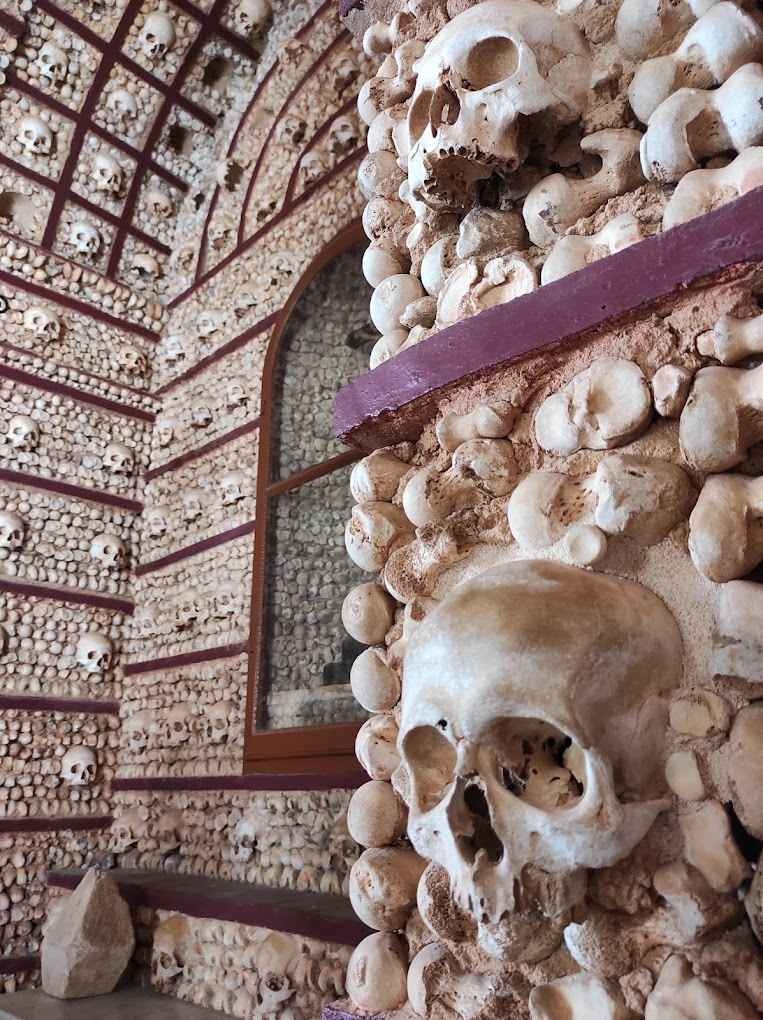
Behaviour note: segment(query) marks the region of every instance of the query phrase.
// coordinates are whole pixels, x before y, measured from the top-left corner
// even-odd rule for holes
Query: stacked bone
[[[752,789],[762,766],[755,692],[763,677],[760,587],[742,578],[763,559],[755,447],[759,442],[760,368],[725,367],[755,364],[763,346],[755,296],[760,290],[760,270],[753,267],[741,281],[670,298],[658,315],[630,325],[627,339],[613,326],[560,361],[548,354],[446,399],[418,442],[376,451],[355,466],[350,487],[356,503],[344,537],[350,558],[375,578],[349,592],[342,617],[350,634],[369,647],[353,665],[352,691],[372,716],[358,736],[357,753],[372,781],[356,793],[350,808],[350,829],[366,850],[352,872],[351,897],[360,917],[379,931],[359,946],[348,971],[348,991],[359,1009],[395,1009],[405,1002],[422,1017],[457,1003],[462,1017],[516,1015],[534,1020],[641,1015],[653,1020],[686,995],[701,1009],[727,1007],[735,1020],[750,1017],[763,1005],[760,983],[760,882],[748,891],[751,858],[723,806],[728,804],[755,846],[762,828]],[[637,750],[625,768],[633,785],[659,762],[663,818],[588,872],[587,917],[576,924],[564,907],[585,894],[571,885],[566,846],[575,845],[571,828],[548,846],[531,843],[531,862],[568,883],[526,930],[521,968],[483,920],[477,902],[494,903],[488,860],[475,867],[466,845],[480,812],[451,779],[461,754],[444,734],[457,711],[460,734],[486,713],[545,715],[548,706],[532,708],[532,683],[544,668],[528,659],[517,669],[528,680],[505,705],[464,670],[489,645],[488,616],[473,608],[475,646],[453,645],[450,660],[427,659],[420,674],[407,653],[443,641],[443,612],[456,585],[496,564],[519,560],[558,560],[578,567],[583,577],[628,576],[658,592],[684,634],[682,686],[672,666],[682,655],[674,644],[656,673],[674,677],[658,708],[641,705],[653,721],[638,728],[657,743]],[[513,799],[539,815],[571,808],[589,781],[574,748],[548,753],[558,738],[543,729],[520,733],[531,768],[514,764]],[[502,861],[516,857],[511,827],[476,759],[493,831],[501,823]],[[695,903],[702,919],[686,928],[686,903]],[[502,616],[508,629],[526,593]],[[633,872],[641,874],[650,894],[626,880]],[[476,594],[463,599],[464,611],[476,605]],[[607,833],[624,839],[618,822]],[[739,903],[746,892],[748,923]],[[623,710],[615,698],[610,718]]]
[[[388,24],[373,22],[364,35],[365,53],[383,57],[377,74],[362,87],[357,104],[368,127],[368,153],[357,176],[367,203],[362,222],[371,243],[364,258],[364,273],[372,287],[371,320],[382,335],[371,354],[371,368],[459,320],[532,291],[657,232],[717,207],[761,183],[763,127],[763,33],[760,16],[729,0],[680,3],[668,9],[656,0],[627,0],[619,7],[576,3],[556,4],[568,17],[540,4],[493,0],[457,6],[452,21],[442,7],[411,0]]]

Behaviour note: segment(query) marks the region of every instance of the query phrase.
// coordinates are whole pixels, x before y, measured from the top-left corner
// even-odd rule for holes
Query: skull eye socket
[[[453,779],[456,763],[456,750],[439,729],[432,726],[422,726],[411,730],[405,737],[403,750],[407,762],[411,765],[416,776],[416,792],[421,812],[429,810],[439,803]]]
[[[430,90],[423,90],[414,101],[409,112],[409,131],[411,143],[419,139],[426,129],[429,123],[429,113],[434,93]]]
[[[569,808],[575,805],[584,794],[585,759],[580,745],[554,726],[542,720],[527,718],[508,718],[497,722],[486,736],[486,740],[494,749],[499,780],[508,791],[518,798],[540,809]]]
[[[470,50],[462,76],[462,87],[469,90],[478,91],[508,79],[517,71],[519,64],[519,51],[514,42],[506,37],[497,36],[482,40]]]

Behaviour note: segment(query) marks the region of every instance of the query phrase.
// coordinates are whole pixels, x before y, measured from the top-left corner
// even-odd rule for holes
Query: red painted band
[[[128,664],[124,668],[124,676],[130,676],[201,663],[238,656],[247,651],[249,642],[243,641],[224,646],[190,652],[167,657]]]
[[[130,600],[69,589],[60,588],[39,583],[31,583],[12,581],[2,578],[0,582],[0,591],[5,591],[27,597],[35,597],[69,604],[84,605],[120,612],[131,616],[134,609],[134,603]]]
[[[108,493],[89,489],[63,482],[6,469],[0,469],[0,481],[57,493],[57,494],[70,496],[103,505],[112,506],[137,514],[141,513],[143,509],[143,503]]]
[[[42,391],[69,397],[79,403],[84,403],[96,406],[125,417],[142,420],[153,424],[155,413],[146,411],[84,391],[75,388],[52,380],[48,380],[28,372],[5,365],[0,365],[0,378],[6,378],[29,386]]]
[[[256,431],[259,427],[259,417],[251,422],[242,425],[198,448],[183,454],[164,464],[147,472],[145,476],[145,481],[150,481],[168,472],[176,470],[184,465],[202,457],[211,452],[245,435]]]
[[[112,781],[112,790],[117,791],[149,792],[198,791],[313,791],[333,789],[355,789],[367,782],[369,778],[365,772],[359,770],[355,772],[325,773],[274,773],[250,773],[246,775],[187,777],[152,777],[133,779],[116,779]]]
[[[0,832],[12,833],[17,832],[41,832],[82,831],[110,828],[112,821],[112,816],[94,816],[15,818],[0,819]]]
[[[36,970],[40,964],[40,958],[36,955],[31,955],[20,957],[0,957],[0,975],[11,975]]]
[[[30,695],[10,695],[0,694],[0,709],[10,710],[37,711],[46,711],[72,714],[77,713],[119,715],[120,701],[97,701],[85,699],[76,699],[41,697]]]
[[[135,576],[142,576],[196,555],[201,552],[227,543],[245,535],[253,533],[255,525],[255,521],[250,521],[227,531],[199,541],[193,544],[177,550],[165,556],[138,566],[135,570]]]

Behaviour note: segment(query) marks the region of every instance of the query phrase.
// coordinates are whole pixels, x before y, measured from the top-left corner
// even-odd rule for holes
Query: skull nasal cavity
[[[475,858],[478,851],[482,850],[486,851],[488,859],[491,863],[497,863],[503,856],[503,845],[490,824],[490,812],[485,795],[481,787],[475,784],[471,784],[464,790],[464,801],[472,816],[473,832],[470,849]]]
[[[480,90],[509,78],[516,72],[519,62],[519,55],[517,47],[511,39],[501,36],[484,39],[471,49],[463,73],[462,88]]]
[[[444,125],[453,125],[458,119],[460,112],[460,103],[454,90],[446,82],[438,87],[433,96],[430,105],[429,116],[432,133],[436,135],[439,128]]]

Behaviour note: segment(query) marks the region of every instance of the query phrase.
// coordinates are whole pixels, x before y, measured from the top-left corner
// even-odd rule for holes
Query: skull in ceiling
[[[104,466],[107,471],[114,475],[128,476],[132,474],[134,469],[135,463],[134,453],[127,445],[120,443],[110,443],[106,448],[104,455]]]
[[[97,765],[95,754],[88,746],[76,746],[69,749],[63,757],[61,767],[61,774],[66,784],[72,786],[88,786],[96,779]]]
[[[24,311],[23,321],[24,329],[46,340],[57,341],[61,335],[62,328],[58,316],[50,310],[39,306],[30,306]]]
[[[90,674],[101,675],[110,668],[113,658],[113,646],[111,640],[105,635],[96,631],[89,631],[82,634],[77,642],[76,653],[77,663]]]
[[[109,95],[107,101],[107,108],[118,124],[123,125],[128,121],[136,118],[138,113],[138,107],[137,102],[133,94],[126,89],[119,88],[112,91]]]
[[[22,518],[18,514],[7,511],[0,511],[0,548],[11,550],[18,550],[23,547],[25,534],[25,524]]]
[[[176,34],[174,24],[171,17],[166,13],[159,11],[155,11],[146,18],[140,40],[141,48],[145,56],[151,61],[162,60],[173,46],[176,40]]]
[[[71,224],[69,240],[77,252],[88,259],[94,259],[100,251],[102,246],[102,238],[97,228],[85,221],[76,221]]]
[[[41,78],[49,85],[55,85],[66,81],[68,68],[68,59],[66,51],[60,46],[49,41],[44,43],[35,62]]]
[[[529,0],[485,0],[455,17],[428,43],[423,54],[415,64],[416,84],[408,115],[408,174],[412,197],[436,209],[461,209],[473,204],[477,183],[492,176],[505,177],[518,169],[526,157],[529,142],[541,135],[548,143],[562,125],[570,124],[583,113],[590,81],[591,65],[587,43],[578,28],[551,8]]]
[[[103,151],[96,154],[93,163],[93,182],[96,190],[118,196],[122,189],[124,181],[124,171],[116,159],[107,152]]]
[[[90,549],[90,554],[93,559],[99,562],[108,569],[120,569],[125,565],[127,557],[127,550],[121,539],[113,533],[102,533],[95,536],[91,542]]]
[[[664,797],[662,757],[667,721],[666,700],[682,676],[682,641],[673,617],[657,597],[636,583],[552,562],[515,561],[486,572],[454,589],[417,628],[406,651],[399,747],[411,785],[408,835],[416,851],[448,871],[454,903],[473,918],[480,947],[490,956],[507,960],[539,959],[554,950],[574,903],[584,895],[586,869],[607,867],[629,855],[670,801]]]
[[[233,24],[236,31],[245,37],[260,36],[266,28],[272,13],[270,0],[238,0],[233,17]]]
[[[33,116],[24,116],[19,122],[17,137],[26,153],[31,156],[48,155],[52,153],[54,142],[53,134],[47,123],[39,117]]]
[[[12,447],[17,450],[27,452],[33,451],[38,445],[40,436],[39,427],[32,417],[22,414],[12,416],[8,424],[6,438]]]

